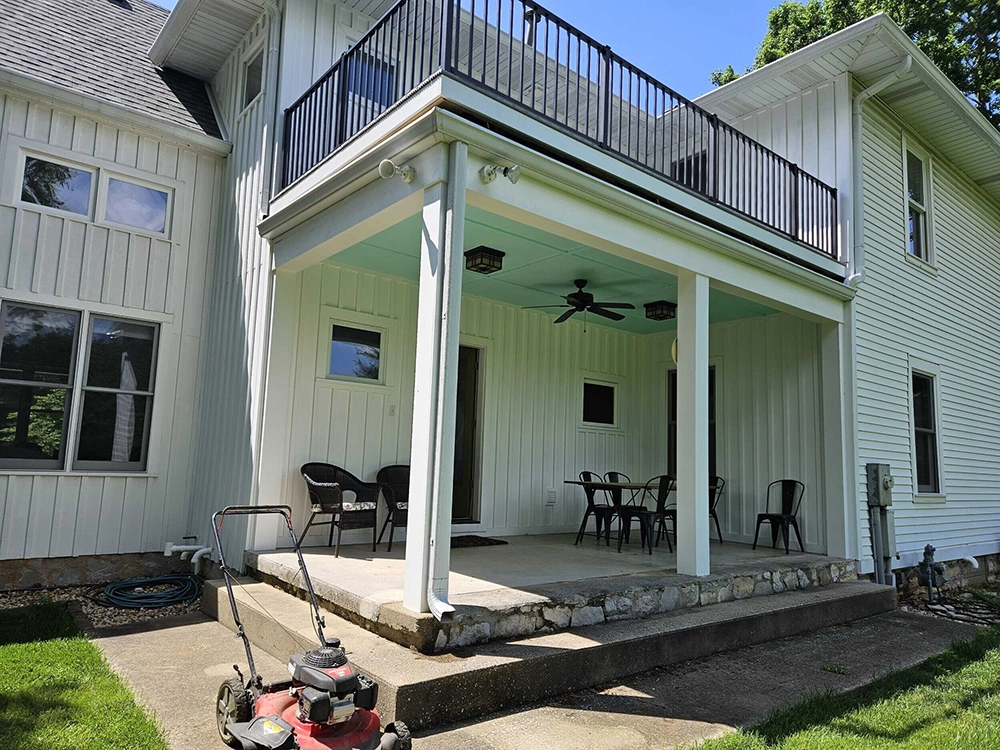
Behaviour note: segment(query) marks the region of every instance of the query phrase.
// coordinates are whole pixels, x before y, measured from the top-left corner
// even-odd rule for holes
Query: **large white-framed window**
[[[6,300],[0,306],[0,471],[63,470],[106,472],[145,472],[147,464],[159,330],[158,324],[88,312]]]
[[[909,383],[912,469],[915,499],[943,499],[945,492],[942,468],[941,449],[940,368],[936,365],[910,357],[909,364]]]
[[[934,256],[932,194],[932,164],[929,154],[904,135],[902,143],[906,221],[906,251],[908,256],[933,264],[935,260]]]
[[[173,197],[173,189],[122,175],[106,170],[102,170],[98,200],[97,213],[104,223],[131,231],[137,231],[144,234],[169,238]]]
[[[20,160],[20,183],[18,199],[21,204],[89,220],[93,216],[95,195],[97,191],[98,169],[39,152],[23,151]]]

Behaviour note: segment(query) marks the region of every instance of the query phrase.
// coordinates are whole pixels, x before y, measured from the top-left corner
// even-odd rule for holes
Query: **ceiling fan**
[[[543,305],[526,307],[521,309],[556,309],[569,308],[554,321],[555,324],[563,323],[578,312],[589,312],[616,321],[624,320],[624,315],[611,311],[615,309],[635,309],[634,304],[618,302],[596,302],[592,293],[583,290],[588,283],[586,279],[577,279],[573,281],[578,290],[565,296],[566,304],[562,305]]]

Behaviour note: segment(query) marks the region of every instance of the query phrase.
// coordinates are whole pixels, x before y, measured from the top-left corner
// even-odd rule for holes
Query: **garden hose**
[[[109,584],[104,588],[105,601],[99,603],[125,609],[156,608],[179,604],[190,604],[201,594],[202,581],[200,577],[194,574],[172,574],[158,577],[129,579]]]

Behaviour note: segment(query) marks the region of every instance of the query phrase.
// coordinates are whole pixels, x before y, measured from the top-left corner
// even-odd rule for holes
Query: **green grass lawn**
[[[135,703],[130,693],[106,663],[97,647],[82,635],[63,604],[43,603],[22,608],[0,611],[0,750],[167,750],[167,744],[155,725]]]
[[[775,712],[759,726],[704,744],[707,750],[993,750],[1000,748],[1000,627],[984,630],[972,641],[962,644],[918,667],[891,674],[862,689],[848,693],[832,693],[815,696],[797,705]]]

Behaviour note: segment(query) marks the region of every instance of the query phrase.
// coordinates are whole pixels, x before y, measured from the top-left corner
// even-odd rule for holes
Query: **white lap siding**
[[[902,125],[877,104],[866,109],[864,150],[866,257],[867,276],[857,296],[859,464],[857,473],[860,497],[864,497],[864,466],[866,462],[890,463],[897,483],[893,492],[897,545],[904,558],[898,565],[912,565],[926,543],[934,544],[945,558],[1000,551],[1000,271],[1000,207],[941,157],[932,156],[932,188],[935,270],[904,255],[907,240],[904,211]],[[915,501],[911,459],[909,359],[939,366],[938,387],[941,407],[940,460],[946,500],[933,502]],[[868,550],[866,510],[861,506],[862,540]],[[906,139],[920,143],[909,132]]]
[[[61,306],[159,323],[160,331],[154,403],[150,435],[148,473],[137,475],[109,473],[84,475],[67,471],[0,473],[0,559],[143,552],[161,549],[165,540],[179,541],[185,533],[192,460],[200,345],[203,326],[206,266],[212,238],[219,165],[218,157],[69,109],[57,108],[0,91],[0,298],[37,304]],[[11,199],[20,193],[13,184],[19,179],[20,159],[10,155],[26,148],[37,155],[51,154],[91,167],[142,179],[174,191],[170,239],[37,210]]]

